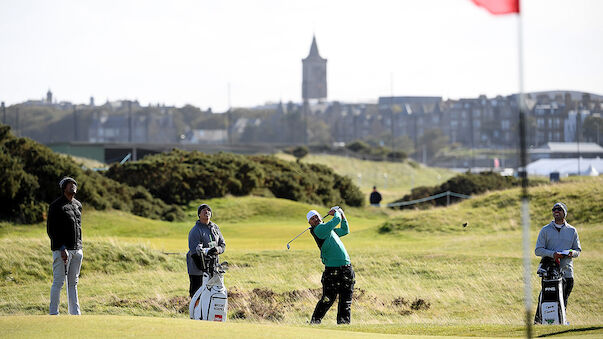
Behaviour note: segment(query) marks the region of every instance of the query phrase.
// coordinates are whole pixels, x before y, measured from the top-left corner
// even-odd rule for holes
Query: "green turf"
[[[402,326],[398,325],[356,326],[341,326],[337,327],[321,325],[317,326],[301,325],[296,326],[262,323],[258,324],[234,322],[221,323],[194,321],[179,319],[121,316],[101,315],[86,315],[79,317],[23,316],[12,316],[0,317],[0,337],[13,338],[50,338],[55,337],[110,338],[114,337],[177,338],[195,337],[230,338],[366,338],[434,338],[480,338],[503,337],[520,337],[525,333],[521,326],[483,325],[473,326],[448,326],[418,325]],[[602,327],[566,326],[537,326],[534,332],[536,336],[558,338],[600,338],[603,333]]]
[[[343,239],[352,259],[357,278],[352,326],[338,327],[334,326],[336,310],[332,309],[319,329],[410,335],[517,337],[522,336],[523,302],[521,230],[519,226],[516,208],[517,190],[484,194],[452,207],[421,211],[389,211],[373,208],[347,209],[351,233]],[[222,259],[231,262],[231,269],[225,276],[229,297],[230,336],[238,336],[239,331],[265,331],[279,337],[290,328],[299,337],[311,330],[305,326],[320,293],[321,267],[318,250],[310,234],[303,235],[286,251],[285,243],[306,228],[305,213],[310,207],[326,212],[325,207],[307,205],[280,199],[252,197],[228,197],[206,201],[214,208],[214,221],[220,225],[228,245]],[[84,214],[84,260],[79,288],[83,314],[100,317],[83,317],[82,325],[94,338],[102,321],[129,324],[133,335],[141,335],[137,321],[162,333],[171,327],[192,330],[186,322],[188,282],[184,253],[187,249],[186,237],[193,224],[197,201],[187,208],[190,221],[177,223],[154,221],[115,211],[98,212],[86,208]],[[538,230],[550,218],[550,205],[557,200],[569,201],[570,221],[579,231],[584,252],[575,260],[576,284],[568,308],[569,327],[537,326],[536,335],[560,332],[559,336],[601,337],[603,303],[597,290],[602,286],[603,217],[600,178],[582,178],[561,184],[533,189],[531,243],[533,247]],[[46,322],[51,280],[51,257],[44,225],[18,225],[0,223],[0,315],[17,317],[0,317],[0,326],[18,329],[8,337],[51,336],[65,326],[33,325]],[[385,222],[400,224],[399,220],[411,220],[418,226],[395,228],[385,233],[378,232]],[[532,277],[532,301],[536,300],[539,282],[535,273]],[[60,313],[67,313],[64,293]],[[468,227],[462,227],[460,222],[472,217]],[[532,256],[533,273],[539,259]],[[338,334],[316,332],[330,337]],[[74,317],[58,317],[68,322]],[[101,316],[120,315],[114,318]]]

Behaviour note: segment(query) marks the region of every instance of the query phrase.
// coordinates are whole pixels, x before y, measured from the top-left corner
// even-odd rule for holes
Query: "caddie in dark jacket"
[[[205,272],[212,274],[210,271],[215,263],[219,260],[218,255],[223,253],[225,249],[225,242],[218,225],[210,221],[212,214],[211,206],[203,204],[198,207],[198,215],[199,219],[192,228],[189,233],[188,238],[189,250],[187,254],[187,267],[190,283],[189,290],[189,294],[191,298],[201,286],[203,274]]]
[[[53,281],[51,289],[49,314],[56,316],[59,312],[60,294],[65,278],[67,278],[68,310],[71,315],[81,315],[78,297],[77,286],[83,257],[81,224],[82,206],[80,202],[74,198],[77,191],[77,183],[73,178],[65,177],[58,183],[63,194],[49,205],[47,223],[47,232],[50,239],[53,256]]]

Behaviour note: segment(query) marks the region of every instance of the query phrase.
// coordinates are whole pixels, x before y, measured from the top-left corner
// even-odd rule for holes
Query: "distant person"
[[[213,212],[208,204],[203,204],[198,207],[198,219],[190,231],[188,237],[189,250],[187,254],[187,268],[190,282],[189,289],[189,294],[191,298],[202,285],[202,277],[204,272],[208,272],[215,263],[218,262],[218,255],[225,251],[225,242],[218,225],[210,221]],[[211,263],[204,265],[205,254],[203,252],[203,248],[207,249],[207,257]]]
[[[572,258],[578,257],[581,252],[581,248],[577,230],[566,221],[568,208],[563,202],[558,202],[552,207],[552,212],[554,220],[540,230],[536,243],[535,254],[541,257],[549,257],[554,259],[560,266],[561,271],[563,275],[563,292],[564,304],[567,310],[567,302],[574,285],[573,264]],[[538,308],[535,317],[535,322],[540,324],[540,311]]]
[[[50,239],[53,256],[53,282],[51,287],[49,315],[59,315],[60,294],[65,278],[67,278],[68,312],[72,315],[81,315],[77,287],[83,257],[81,224],[82,206],[74,197],[77,192],[77,182],[72,177],[64,177],[59,183],[62,195],[50,204],[48,212],[47,227],[47,232]]]
[[[349,324],[351,320],[351,308],[354,285],[355,285],[355,274],[351,264],[350,258],[340,238],[350,233],[346,217],[341,209],[331,209],[328,214],[334,216],[330,221],[323,223],[321,218],[317,211],[312,210],[307,213],[307,219],[310,226],[310,231],[321,252],[321,258],[325,268],[321,280],[323,290],[322,295],[316,306],[311,319],[311,324],[320,324],[324,316],[339,295],[337,318],[337,324]],[[341,222],[340,229],[335,227]]]
[[[380,207],[380,203],[382,199],[382,198],[381,194],[377,191],[376,186],[373,186],[373,190],[371,193],[369,198],[371,206],[378,207]]]

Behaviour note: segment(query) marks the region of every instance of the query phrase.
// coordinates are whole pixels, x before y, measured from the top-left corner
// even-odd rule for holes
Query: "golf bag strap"
[[[325,239],[321,239],[316,235],[314,231],[314,227],[311,227],[310,230],[310,232],[314,239],[319,249],[321,249],[323,244],[325,241]]]

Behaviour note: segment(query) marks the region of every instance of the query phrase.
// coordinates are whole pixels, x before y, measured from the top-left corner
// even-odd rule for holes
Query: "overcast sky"
[[[516,15],[494,16],[467,0],[438,0],[350,1],[321,0],[285,1],[280,0],[156,1],[84,1],[0,0],[0,99],[10,104],[43,97],[50,87],[57,99],[86,104],[92,95],[99,105],[107,100],[138,99],[142,104],[157,103],[180,106],[188,103],[217,111],[227,109],[229,83],[232,106],[252,106],[271,101],[301,101],[301,59],[307,56],[312,38],[316,34],[320,54],[327,59],[328,99],[349,102],[373,101],[382,95],[423,95],[450,98],[505,95],[518,91],[518,48],[517,19]],[[525,91],[568,89],[603,94],[603,0],[523,0]]]

